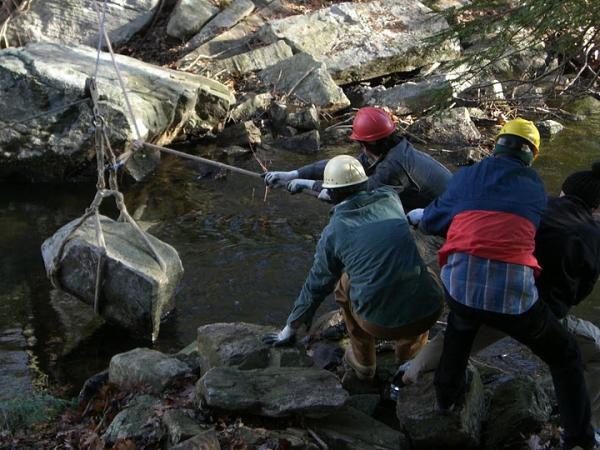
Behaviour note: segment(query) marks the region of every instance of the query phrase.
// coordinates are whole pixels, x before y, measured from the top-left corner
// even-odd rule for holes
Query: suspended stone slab
[[[284,93],[288,96],[292,94],[302,102],[315,105],[321,110],[327,112],[335,112],[350,106],[350,102],[342,90],[330,76],[324,63],[317,60],[308,53],[300,53],[289,58],[259,72],[258,77],[265,84],[271,87],[276,91]]]
[[[34,42],[58,43],[71,45],[76,44],[82,44],[93,47],[97,47],[99,26],[98,17],[94,2],[101,11],[104,3],[96,0],[45,0],[28,2],[27,8],[15,15],[8,23],[7,36],[12,46],[19,46]],[[151,23],[161,0],[127,0],[106,2],[104,27],[114,47],[126,42],[136,33]]]
[[[175,289],[183,274],[183,269],[180,258],[173,247],[146,233],[146,235],[166,265],[166,272],[163,271],[138,232],[128,223],[117,222],[107,217],[101,216],[101,224],[106,243],[106,250],[99,307],[101,315],[108,321],[114,322],[136,334],[148,338],[157,337],[161,319],[175,308]],[[94,218],[91,217],[71,235],[64,248],[61,259],[57,264],[57,278],[62,288],[90,305],[94,304],[97,264],[100,249],[97,244]],[[78,218],[62,227],[42,244],[42,254],[47,272],[50,276],[52,263],[58,254],[61,243],[74,227]]]
[[[261,31],[261,35],[266,42],[274,42],[283,38],[298,52],[305,52],[324,63],[335,81],[339,84],[345,84],[373,78],[397,72],[408,72],[435,62],[457,59],[461,48],[457,41],[449,41],[434,48],[427,48],[426,39],[448,28],[448,24],[442,16],[432,14],[431,10],[418,1],[410,0],[380,0],[361,3],[339,3],[328,8],[324,8],[310,14],[294,16],[268,22]]]
[[[297,414],[315,417],[320,417],[333,413],[344,405],[348,398],[348,394],[343,388],[334,374],[325,370],[312,368],[272,368],[249,370],[241,370],[229,367],[213,368],[199,380],[197,386],[198,399],[209,407],[222,410],[248,413],[271,417],[283,417]]]
[[[221,10],[209,0],[179,0],[172,12],[166,30],[168,35],[180,39],[184,39],[195,34],[214,16]]]
[[[484,391],[479,373],[476,368],[470,366],[466,369],[470,372],[471,382],[465,396],[464,403],[454,411],[447,413],[443,413],[436,411],[435,389],[433,383],[433,373],[424,373],[418,383],[400,388],[396,411],[400,426],[412,444],[412,448],[419,450],[427,450],[435,448],[454,449],[458,450],[479,448],[481,437],[481,425],[485,416]]]
[[[109,381],[123,389],[131,389],[143,386],[147,388],[150,392],[158,394],[191,373],[189,366],[174,356],[166,355],[158,351],[146,348],[137,348],[130,351],[118,354],[112,357],[109,365]]]
[[[292,50],[284,41],[280,41],[266,46],[228,58],[217,60],[208,66],[209,71],[213,74],[217,74],[224,71],[232,75],[244,75],[256,71],[264,69],[290,57],[293,55]]]
[[[191,51],[213,38],[225,30],[231,28],[244,18],[251,14],[255,7],[254,3],[250,0],[235,0],[211,20],[193,37],[186,43],[185,48]]]
[[[381,422],[354,408],[348,406],[325,418],[317,420],[311,420],[308,424],[325,443],[332,449],[361,450],[375,450],[384,449],[407,450],[411,448],[408,441],[401,432],[395,430]]]
[[[50,293],[50,304],[58,315],[64,338],[64,342],[62,348],[62,354],[66,355],[70,353],[78,347],[82,343],[93,335],[105,322],[101,317],[95,314],[92,306],[83,303],[77,298],[63,291],[53,289]]]
[[[85,92],[85,82],[95,71],[96,51],[88,46],[69,47],[53,44],[32,44],[27,47],[0,51],[0,104],[4,105],[0,119],[0,176],[19,175],[31,181],[52,181],[71,180],[70,173],[83,174],[91,178],[96,162],[93,142],[92,111]],[[129,114],[109,53],[101,53],[97,82],[100,112],[106,121],[108,136],[114,149],[119,153],[137,138],[136,126],[144,140],[161,145],[170,144],[183,130],[192,135],[204,135],[225,119],[230,105],[236,101],[228,87],[205,77],[162,68],[120,55],[116,57],[132,108],[133,118]],[[126,168],[133,177],[139,180],[155,168],[158,161],[158,154],[137,153],[135,157],[128,160]]]

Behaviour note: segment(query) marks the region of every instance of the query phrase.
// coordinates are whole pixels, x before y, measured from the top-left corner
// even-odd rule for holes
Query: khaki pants
[[[345,321],[354,355],[356,359],[362,366],[375,367],[376,363],[375,338],[396,340],[396,346],[395,351],[398,362],[405,362],[415,355],[427,342],[429,330],[435,323],[440,314],[441,310],[428,317],[398,328],[387,328],[365,321],[357,316],[353,311],[351,301],[349,297],[350,283],[349,276],[345,272],[338,282],[334,293],[336,301],[340,306]]]
[[[597,429],[600,425],[600,329],[588,321],[570,315],[559,321],[567,330],[574,335],[580,350],[584,366],[584,374],[591,403],[592,419],[592,426]],[[444,333],[440,333],[427,343],[411,362],[404,375],[413,382],[418,381],[419,375],[424,372],[436,369],[443,349]],[[474,354],[507,336],[499,331],[482,325],[474,341],[471,353]]]

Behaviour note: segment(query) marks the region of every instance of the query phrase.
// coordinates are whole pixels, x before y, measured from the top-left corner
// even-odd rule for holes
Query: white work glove
[[[418,226],[422,219],[424,210],[423,208],[419,208],[412,210],[406,214],[407,218],[409,224],[413,226]]]
[[[316,182],[315,180],[299,179],[292,179],[287,185],[287,189],[290,193],[295,194],[299,193],[304,189],[312,189]]]
[[[319,200],[326,202],[330,202],[331,200],[330,194],[328,189],[322,189],[319,194],[318,197]]]
[[[264,179],[267,186],[275,186],[286,183],[294,179],[298,178],[299,174],[297,170],[296,170],[286,172],[282,171],[270,171],[263,174]]]
[[[269,333],[265,334],[262,338],[263,343],[274,346],[274,347],[285,346],[293,344],[295,340],[296,332],[290,325],[286,325],[279,333]]]

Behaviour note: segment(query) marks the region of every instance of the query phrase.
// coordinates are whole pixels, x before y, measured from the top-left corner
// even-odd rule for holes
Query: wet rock
[[[283,38],[298,52],[305,52],[324,63],[338,84],[343,84],[373,78],[396,72],[407,72],[438,61],[452,60],[458,56],[460,48],[457,42],[448,42],[439,46],[434,51],[422,44],[426,38],[448,28],[447,22],[440,16],[431,15],[431,10],[420,3],[409,0],[380,0],[361,3],[340,3],[327,8],[320,9],[310,14],[299,15],[271,21],[262,27],[261,33],[264,39],[270,43]]]
[[[471,144],[481,138],[481,134],[475,126],[470,117],[467,108],[461,107],[436,113],[432,115],[424,117],[418,120],[409,127],[408,131],[416,135],[425,139],[428,143],[452,146],[458,147]]]
[[[201,373],[201,359],[198,350],[197,342],[195,340],[183,349],[172,355],[184,363],[189,367],[193,374],[199,376]]]
[[[577,115],[586,117],[598,114],[600,114],[600,100],[592,96],[587,96],[582,98],[577,99],[568,105],[568,111],[569,111]]]
[[[305,103],[316,105],[321,111],[334,112],[350,106],[350,102],[342,90],[331,78],[324,63],[317,60],[307,53],[299,53],[291,57],[259,72],[258,76],[261,82],[271,87],[277,91],[284,92],[288,97],[292,94],[299,100]]]
[[[436,75],[422,81],[414,82],[410,81],[388,88],[381,86],[370,88],[363,87],[361,90],[362,98],[362,105],[384,106],[389,108],[398,114],[404,114],[419,113],[432,107],[451,101],[454,91],[447,75]]]
[[[273,103],[271,108],[270,113],[276,129],[281,129],[285,126],[289,126],[299,130],[313,130],[319,128],[319,116],[317,108],[313,105],[309,105],[305,107],[293,107],[280,103]]]
[[[222,148],[217,149],[217,152],[222,156],[236,160],[247,156],[252,153],[252,149],[233,145],[235,146],[230,146]]]
[[[177,445],[170,448],[170,450],[220,450],[221,448],[216,432],[213,430],[209,430],[195,436]]]
[[[349,137],[351,133],[351,127],[335,126],[326,129],[320,132],[322,141],[325,145],[333,145],[342,143],[346,143],[349,141]]]
[[[399,432],[363,413],[350,407],[345,408],[323,419],[309,421],[311,427],[321,439],[325,441],[330,448],[335,449],[360,450],[393,449],[407,450],[411,447],[405,437]]]
[[[486,428],[484,434],[485,449],[516,448],[523,442],[523,437],[539,429],[543,424],[549,420],[552,407],[550,399],[539,384],[529,377],[516,377],[502,383],[495,388],[491,401]]]
[[[301,133],[288,137],[284,137],[278,138],[273,141],[272,145],[278,148],[301,154],[314,154],[320,152],[320,135],[318,130],[313,130],[307,132]]]
[[[369,416],[373,416],[377,407],[381,401],[381,396],[378,394],[358,394],[356,395],[352,395],[347,403],[347,406],[351,407]]]
[[[316,367],[328,370],[333,370],[342,364],[344,352],[343,348],[336,344],[332,344],[325,342],[317,342],[311,346],[311,357]]]
[[[98,17],[92,1],[88,0],[47,0],[31,2],[24,11],[15,15],[8,23],[7,36],[13,46],[24,45],[34,42],[43,42],[67,44],[82,44],[96,48],[98,44]],[[153,18],[160,0],[129,0],[125,2],[107,2],[106,9],[105,29],[113,45],[116,46],[127,41],[136,33],[148,25]],[[98,5],[102,10],[102,4]]]
[[[254,38],[254,34],[257,29],[264,24],[264,19],[259,15],[253,13],[228,30],[224,31],[185,55],[176,62],[181,69],[196,71],[202,69],[202,64],[196,64],[206,58],[210,59],[219,57],[224,58],[243,53],[248,50],[248,46]]]
[[[217,138],[218,145],[225,145],[229,146],[234,145],[252,145],[261,143],[261,130],[251,121],[247,121],[245,122],[241,122],[227,127],[221,132]]]
[[[264,69],[290,57],[293,55],[292,50],[284,41],[276,41],[278,42],[227,58],[214,61],[208,66],[211,73],[215,74],[224,70],[229,74],[237,76]]]
[[[251,94],[246,98],[242,99],[232,110],[229,115],[230,119],[236,122],[246,121],[256,117],[260,114],[267,110],[272,101],[273,96],[269,93],[264,93],[262,94]]]
[[[162,435],[161,427],[155,428],[150,421],[155,415],[154,409],[160,405],[160,400],[155,397],[147,395],[141,395],[134,398],[127,407],[117,414],[112,421],[103,436],[102,436],[107,446],[112,446],[118,439],[130,439],[134,440],[143,438],[147,439],[151,431],[158,434],[156,441],[157,443]]]
[[[318,450],[320,447],[316,445],[314,439],[304,430],[289,428],[285,430],[270,430],[262,428],[252,428],[242,425],[232,427],[226,430],[227,437],[232,441],[242,444],[243,448],[254,449],[276,449],[283,448],[293,450]]]
[[[423,374],[421,379],[418,383],[404,387],[400,390],[397,405],[397,416],[402,428],[415,449],[445,448],[450,449],[466,449],[479,447],[480,441],[481,423],[485,415],[485,411],[483,387],[477,370],[471,366],[467,369],[471,372],[472,379],[463,404],[458,410],[445,414],[436,411],[435,390],[433,384],[433,373]]]
[[[158,351],[145,348],[137,348],[130,351],[112,356],[109,367],[109,381],[123,389],[130,389],[141,386],[145,386],[149,388],[152,393],[159,393],[168,387],[190,374],[190,368],[180,360],[172,356],[166,355]]]
[[[166,264],[166,273],[162,270],[138,232],[128,223],[114,221],[107,217],[101,216],[101,225],[106,243],[106,253],[104,258],[103,279],[99,304],[100,314],[108,321],[115,322],[134,333],[145,337],[158,336],[160,320],[174,308],[174,296],[176,287],[184,273],[180,258],[174,248],[147,233],[147,237]],[[86,221],[73,233],[64,248],[61,259],[57,263],[57,278],[62,288],[90,305],[94,304],[97,265],[99,252],[96,235],[94,217]],[[78,219],[75,219],[62,227],[42,244],[42,254],[47,272],[50,276],[52,266],[59,252],[61,242],[70,234]]]
[[[197,334],[197,344],[204,372],[216,367],[229,366],[234,366],[244,370],[249,369],[265,368],[271,366],[307,366],[308,360],[303,350],[295,347],[289,348],[275,348],[263,343],[261,337],[267,333],[280,331],[274,327],[243,323],[215,323],[199,327]]]
[[[234,0],[211,20],[195,35],[186,43],[185,48],[190,51],[200,46],[222,32],[234,26],[241,20],[252,13],[255,7],[254,3],[249,0]]]
[[[172,12],[166,29],[168,35],[180,39],[184,39],[195,34],[215,15],[219,12],[219,8],[214,5],[210,0],[179,0]]]
[[[198,397],[209,407],[228,411],[245,412],[270,417],[283,417],[297,414],[318,417],[332,413],[342,407],[348,398],[348,394],[341,386],[336,376],[330,372],[314,368],[297,368],[293,367],[241,370],[229,367],[213,368],[201,378],[197,385]]]
[[[313,323],[308,333],[312,339],[317,340],[329,339],[333,340],[337,340],[341,339],[347,335],[344,319],[340,309],[335,309],[337,310],[330,311],[318,317]]]
[[[95,314],[92,306],[85,304],[77,298],[63,291],[52,289],[50,293],[50,303],[58,315],[63,332],[64,340],[62,348],[62,354],[66,355],[73,351],[83,342],[90,337],[104,324],[104,320],[99,316]]]
[[[535,123],[535,124],[539,131],[541,136],[547,138],[552,138],[559,133],[565,128],[562,124],[556,121],[552,120],[542,120],[544,121],[539,121]]]
[[[68,173],[82,173],[88,177],[95,177],[90,170],[95,164],[91,107],[85,92],[85,80],[95,71],[96,51],[89,47],[70,47],[53,44],[31,44],[25,48],[0,50],[0,103],[6,106],[0,119],[0,126],[4,130],[0,135],[0,178],[16,173],[35,182],[68,179]],[[228,87],[207,78],[161,68],[118,54],[116,59],[128,91],[135,121],[143,139],[162,145],[168,144],[183,130],[194,135],[205,134],[225,119],[229,106],[235,101]],[[97,84],[100,97],[100,112],[106,121],[112,147],[117,150],[127,147],[137,136],[116,77],[110,57],[107,53],[101,53]],[[140,179],[156,167],[158,154],[140,152],[127,161],[126,168],[134,178]],[[41,116],[18,124],[12,124],[37,115]]]
[[[193,415],[193,411],[189,410],[185,411],[181,409],[168,409],[162,416],[161,420],[170,444],[174,445],[182,441],[184,441],[205,431],[191,416]]]

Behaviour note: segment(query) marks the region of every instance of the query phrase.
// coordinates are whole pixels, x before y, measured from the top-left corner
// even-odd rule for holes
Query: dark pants
[[[565,449],[578,445],[587,448],[594,444],[594,432],[590,423],[591,413],[580,352],[573,336],[563,328],[544,302],[539,301],[528,311],[519,315],[502,314],[471,308],[457,302],[446,293],[450,310],[441,359],[435,375],[435,385],[438,404],[443,408],[447,408],[459,400],[465,390],[465,373],[473,341],[479,328],[483,324],[501,331],[527,346],[549,366],[558,402],[562,426],[565,431]]]

